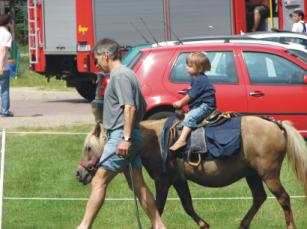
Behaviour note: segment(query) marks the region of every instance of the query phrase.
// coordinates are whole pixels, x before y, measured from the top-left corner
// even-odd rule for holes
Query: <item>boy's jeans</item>
[[[10,103],[10,94],[9,90],[10,84],[10,80],[9,71],[4,71],[2,75],[0,75],[0,81],[1,97],[1,101],[2,105],[1,110],[1,114],[7,114],[9,113]]]
[[[181,122],[182,127],[183,126],[186,126],[193,129],[197,127],[197,123],[200,121],[214,109],[210,107],[207,104],[203,103],[198,107],[194,108],[187,113],[187,115],[188,117]]]

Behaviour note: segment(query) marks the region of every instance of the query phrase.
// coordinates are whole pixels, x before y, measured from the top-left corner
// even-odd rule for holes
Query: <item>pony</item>
[[[289,121],[274,121],[266,120],[256,116],[241,116],[241,144],[239,149],[236,154],[230,157],[223,157],[212,160],[202,160],[198,167],[191,166],[186,162],[183,163],[183,168],[186,179],[182,179],[177,169],[176,160],[169,160],[167,167],[167,174],[163,173],[162,157],[160,145],[160,137],[162,129],[166,120],[150,120],[141,122],[141,130],[144,137],[144,143],[140,153],[143,165],[152,179],[154,180],[156,192],[156,204],[161,215],[166,202],[169,188],[173,186],[177,192],[185,211],[197,224],[201,228],[209,229],[209,224],[194,211],[192,200],[187,180],[209,187],[221,187],[229,185],[244,177],[252,193],[253,201],[252,205],[242,220],[239,227],[241,229],[248,228],[253,218],[267,197],[264,187],[264,183],[276,198],[284,212],[287,229],[293,229],[295,226],[290,203],[290,198],[282,184],[280,178],[280,174],[282,163],[286,155],[289,162],[297,177],[303,183],[305,195],[307,195],[307,147],[304,139]],[[82,157],[75,177],[84,184],[89,184],[95,173],[95,164],[100,157],[106,140],[105,131],[98,123],[94,130],[88,134],[84,142]],[[127,181],[131,185],[129,175],[125,174]]]

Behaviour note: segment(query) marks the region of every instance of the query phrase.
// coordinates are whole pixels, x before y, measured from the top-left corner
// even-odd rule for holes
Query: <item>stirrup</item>
[[[199,152],[198,154],[198,160],[199,161],[195,162],[190,161],[191,151],[192,150],[189,150],[188,155],[188,160],[187,161],[190,166],[197,167],[200,165],[201,161],[201,156]]]

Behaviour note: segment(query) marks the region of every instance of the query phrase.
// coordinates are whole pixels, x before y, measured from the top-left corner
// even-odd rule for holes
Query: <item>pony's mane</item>
[[[98,138],[95,134],[94,136],[95,129],[95,127],[86,137],[84,142],[83,149],[84,151],[86,147],[90,146],[92,151],[95,153],[93,154],[100,154],[101,149],[105,139],[104,136],[104,131],[102,128]]]

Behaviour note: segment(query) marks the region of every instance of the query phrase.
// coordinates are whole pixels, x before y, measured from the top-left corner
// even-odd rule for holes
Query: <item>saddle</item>
[[[174,153],[170,152],[169,148],[176,140],[181,133],[181,129],[178,125],[184,117],[184,113],[181,111],[176,111],[176,117],[170,117],[166,122],[161,135],[161,141],[164,173],[166,170],[166,166],[167,158],[176,158],[177,162],[177,167],[183,166],[185,160],[190,166],[198,167],[203,159],[214,159],[221,156],[231,156],[239,144],[238,142],[240,138],[240,118],[230,119],[239,116],[239,113],[227,112],[222,113],[218,110],[214,110],[201,121],[196,129],[192,131],[190,138],[189,138],[187,146],[183,149]]]
[[[239,113],[229,112],[225,112],[223,113],[218,110],[214,110],[201,121],[198,124],[198,128],[192,131],[187,145],[183,149],[179,150],[174,153],[169,150],[170,146],[176,141],[181,132],[182,127],[178,126],[178,125],[184,117],[184,113],[182,112],[176,111],[176,116],[172,116],[167,119],[161,134],[162,166],[163,168],[163,173],[166,173],[167,163],[170,158],[175,159],[178,174],[181,179],[185,180],[185,163],[188,163],[190,166],[197,167],[201,164],[202,160],[212,160],[220,157],[231,156],[240,148],[241,142],[241,118]]]
[[[202,121],[198,123],[197,128],[208,126],[213,127],[211,126],[216,126],[220,125],[229,119],[233,117],[241,116],[240,115],[240,114],[236,112],[222,112],[218,109],[214,109],[214,110],[204,117]],[[181,110],[176,110],[175,114],[176,116],[179,120],[183,120],[185,116],[185,113]]]

